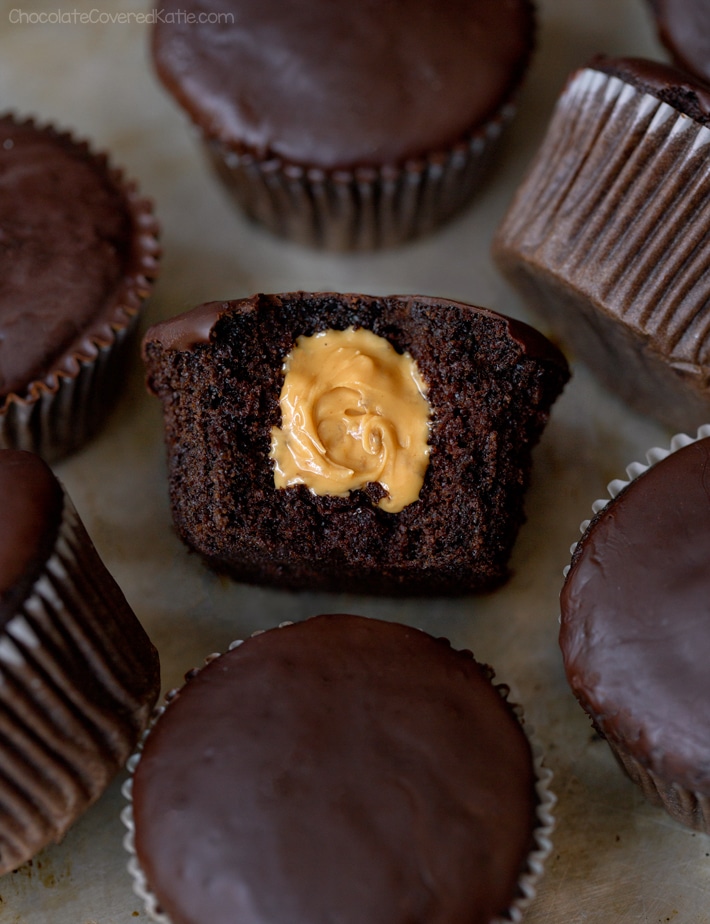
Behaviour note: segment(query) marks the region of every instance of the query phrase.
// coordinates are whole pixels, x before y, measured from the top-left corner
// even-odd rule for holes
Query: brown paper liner
[[[674,430],[697,427],[710,417],[710,290],[710,171],[706,168],[710,149],[710,129],[617,77],[586,68],[573,76],[558,102],[542,146],[495,236],[494,256],[505,274],[534,308],[610,388],[641,413],[651,413]]]
[[[532,834],[532,846],[517,884],[517,892],[504,916],[493,920],[490,924],[517,924],[523,919],[524,913],[536,896],[538,882],[543,874],[545,863],[552,849],[551,836],[555,826],[553,812],[557,799],[550,787],[552,773],[544,764],[542,751],[533,729],[525,724],[523,710],[520,706],[509,702],[510,688],[495,681],[494,671],[488,667],[487,672],[490,681],[500,695],[509,705],[528,738],[532,749],[538,801],[536,812],[537,824]],[[171,919],[161,908],[138,861],[135,849],[135,832],[132,804],[133,775],[140,760],[144,741],[179,690],[175,688],[166,694],[164,704],[156,709],[149,727],[142,736],[136,751],[128,760],[127,767],[130,775],[123,785],[122,792],[127,803],[121,813],[121,819],[127,830],[122,843],[129,856],[127,868],[132,881],[133,891],[141,900],[150,919],[161,924],[172,924]],[[203,666],[220,657],[220,653],[212,653],[206,657]],[[196,668],[186,674],[186,683],[198,673],[201,668]],[[237,640],[230,645],[230,650],[243,642]],[[260,634],[263,630],[258,630],[254,635]],[[280,624],[286,627],[290,622]]]
[[[633,782],[639,786],[645,797],[651,804],[661,807],[675,820],[688,827],[710,835],[710,796],[689,790],[672,782],[665,781],[610,739],[606,739],[613,754],[622,769]]]
[[[464,207],[476,190],[491,161],[504,128],[514,115],[515,107],[509,102],[494,119],[448,150],[436,152],[404,164],[330,171],[293,165],[274,157],[264,160],[208,136],[203,139],[210,160],[226,188],[246,215],[275,234],[310,247],[333,251],[368,250],[393,246],[432,231]]]
[[[625,748],[624,744],[606,735],[604,727],[590,715],[594,728],[607,743],[619,766],[634,783],[639,786],[645,797],[651,804],[662,807],[671,817],[688,827],[710,835],[710,795],[692,790],[665,779],[646,766]],[[597,514],[628,485],[652,466],[674,452],[698,440],[710,437],[710,423],[699,428],[695,436],[679,433],[673,437],[668,448],[654,447],[646,452],[646,462],[632,462],[626,468],[627,479],[615,479],[607,485],[609,497],[597,499],[592,505],[593,514]],[[580,526],[580,533],[585,533],[591,521],[587,518]],[[574,553],[577,543],[571,545],[570,553]],[[570,569],[569,564],[564,570],[565,577]]]
[[[51,842],[57,842],[79,815],[101,795],[131,752],[146,725],[159,690],[158,656],[117,585],[105,570],[70,500],[65,495],[63,519],[54,551],[27,599],[0,632],[0,875],[13,870]]]
[[[31,382],[23,393],[11,393],[0,400],[0,448],[22,449],[36,452],[48,461],[53,462],[75,451],[96,432],[116,400],[135,338],[142,305],[150,293],[158,273],[160,250],[158,241],[159,227],[150,201],[140,197],[136,184],[126,179],[122,171],[111,166],[105,153],[94,154],[87,143],[76,141],[69,133],[56,131],[52,126],[39,126],[37,130],[55,137],[59,143],[75,147],[96,161],[116,188],[122,192],[132,222],[133,238],[122,281],[115,294],[113,304],[105,306],[72,349],[56,361],[52,370],[42,379]],[[33,120],[29,119],[17,123],[34,125]]]

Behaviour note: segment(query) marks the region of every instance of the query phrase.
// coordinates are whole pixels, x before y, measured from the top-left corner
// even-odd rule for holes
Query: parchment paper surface
[[[160,650],[165,690],[180,684],[184,672],[202,662],[204,656],[255,630],[322,612],[347,611],[410,623],[472,650],[511,686],[545,749],[559,799],[554,849],[527,924],[661,924],[710,922],[710,838],[684,829],[644,800],[617,768],[604,742],[597,740],[566,684],[557,643],[558,597],[569,549],[594,500],[605,495],[605,485],[654,445],[668,445],[671,433],[629,412],[600,388],[572,356],[574,375],[535,454],[534,480],[526,504],[528,520],[514,549],[512,580],[493,595],[456,601],[397,601],[310,594],[295,595],[237,585],[211,575],[174,535],[168,512],[160,407],[144,390],[142,369],[137,357],[120,405],[97,440],[57,468],[99,551]],[[18,21],[19,13],[88,12],[98,19],[148,8],[135,0],[99,5],[93,0],[24,3],[0,1],[0,107],[68,127],[111,154],[154,200],[163,228],[164,257],[160,281],[147,311],[146,324],[209,300],[299,289],[433,294],[476,303],[535,323],[497,273],[488,255],[492,234],[543,133],[554,102],[569,72],[597,52],[662,56],[644,0],[541,0],[538,50],[520,101],[520,109],[495,170],[471,207],[447,227],[420,242],[379,254],[335,256],[313,253],[275,239],[249,225],[227,200],[206,166],[187,122],[156,81],[148,60],[148,27],[139,23],[45,24]],[[0,924],[124,924],[147,919],[125,872],[119,779],[63,840],[0,882]]]

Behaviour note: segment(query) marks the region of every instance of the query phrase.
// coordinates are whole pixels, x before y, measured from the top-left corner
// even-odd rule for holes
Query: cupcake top
[[[275,295],[258,294],[241,300],[207,302],[181,314],[152,325],[144,335],[144,352],[152,343],[170,351],[190,351],[202,344],[208,344],[219,335],[222,324],[233,314],[248,317],[264,310],[285,315],[295,313],[291,301],[314,302],[323,316],[329,310],[334,311],[337,302],[341,302],[345,310],[339,319],[329,322],[337,328],[344,328],[351,324],[359,325],[366,303],[375,301],[377,297],[352,294],[320,292],[315,294],[294,292]],[[384,307],[399,309],[401,314],[418,309],[424,316],[462,309],[466,312],[495,320],[504,324],[508,335],[518,344],[525,355],[552,362],[566,369],[566,361],[560,350],[537,329],[526,323],[483,307],[467,305],[447,299],[416,295],[392,295],[381,297]],[[322,316],[319,321],[309,320],[309,329],[324,330],[327,325]]]
[[[143,274],[154,271],[153,253],[143,252],[133,193],[110,168],[103,157],[93,155],[86,146],[49,127],[40,128],[30,121],[19,122],[9,115],[0,118],[0,405],[11,393],[24,398],[34,381],[56,389],[57,375],[75,375],[79,358],[94,358],[97,343],[112,343],[114,326],[125,326],[147,287]]]
[[[465,652],[454,652],[446,642],[406,626],[353,616],[329,615],[261,633],[206,664],[172,700],[147,739],[132,782],[136,853],[149,885],[173,924],[188,922],[293,924],[297,921],[390,924],[436,921],[488,922],[509,908],[532,843],[537,799],[529,744],[513,711],[490,681],[490,672]]]
[[[710,81],[710,8],[705,0],[649,0],[655,17],[659,38],[673,56],[678,65],[706,81]]]
[[[710,86],[698,81],[691,75],[673,66],[643,58],[614,58],[598,55],[593,58],[589,65],[593,69],[621,79],[643,92],[648,93],[704,125],[710,124]]]
[[[575,694],[608,739],[622,745],[650,770],[689,789],[710,795],[710,625],[707,618],[710,545],[710,509],[708,487],[710,464],[710,439],[705,438],[671,454],[635,479],[599,512],[591,522],[575,550],[561,596],[562,619],[560,641],[568,678]]]
[[[286,3],[275,0],[199,0],[186,4],[181,0],[169,0],[155,29],[153,49],[158,75],[206,135],[253,152],[260,158],[275,155],[288,162],[328,169],[399,163],[431,151],[447,148],[493,117],[511,97],[527,64],[533,43],[534,15],[531,0],[392,0],[339,4],[326,0]],[[174,14],[179,8],[205,20],[201,23]]]
[[[63,490],[48,465],[34,453],[10,450],[0,450],[0,628],[13,616],[19,602],[24,599],[41,572],[56,540],[63,511]]]

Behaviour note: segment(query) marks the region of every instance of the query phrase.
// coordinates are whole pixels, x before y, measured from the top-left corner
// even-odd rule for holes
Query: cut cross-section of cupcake
[[[415,296],[382,297],[300,292],[208,304],[151,328],[143,340],[149,387],[163,402],[173,518],[183,539],[212,566],[240,580],[296,588],[315,588],[372,593],[461,593],[491,589],[508,577],[507,564],[523,516],[523,497],[530,478],[531,453],[548,419],[550,408],[569,377],[563,354],[533,328],[485,309],[446,300]]]

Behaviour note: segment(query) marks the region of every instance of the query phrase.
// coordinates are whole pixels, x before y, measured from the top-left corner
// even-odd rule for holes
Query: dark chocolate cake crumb
[[[490,311],[449,301],[420,297],[290,293],[208,305],[151,329],[143,342],[149,388],[163,400],[172,508],[179,535],[214,568],[240,580],[290,588],[347,590],[364,593],[460,593],[492,589],[508,577],[507,562],[523,515],[523,496],[530,478],[530,453],[569,374],[564,358],[538,331]],[[431,412],[429,463],[418,501],[393,514],[376,507],[378,487],[370,486],[343,496],[318,496],[303,484],[277,490],[270,456],[271,428],[280,424],[279,396],[283,380],[282,364],[299,335],[362,326],[387,339],[400,352],[409,351],[427,385]]]

